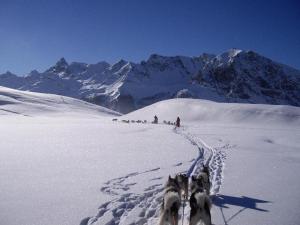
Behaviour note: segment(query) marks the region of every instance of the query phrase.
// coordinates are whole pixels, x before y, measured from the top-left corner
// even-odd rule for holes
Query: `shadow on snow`
[[[244,196],[239,197],[223,195],[218,195],[213,197],[213,204],[218,207],[219,207],[222,215],[223,219],[225,225],[229,225],[228,221],[229,222],[241,213],[247,209],[257,210],[263,212],[267,212],[269,211],[261,208],[258,208],[257,203],[270,203],[270,201],[252,198]],[[230,206],[236,206],[243,207],[227,219],[225,216],[223,210],[225,208],[230,208]]]

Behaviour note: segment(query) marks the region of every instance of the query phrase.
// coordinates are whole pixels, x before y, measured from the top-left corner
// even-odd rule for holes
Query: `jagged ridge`
[[[74,62],[69,65],[63,57],[55,65],[44,72],[33,71],[24,77],[19,77],[8,72],[0,76],[0,85],[18,89],[57,94],[83,99],[124,113],[140,108],[158,101],[177,97],[198,98],[212,100],[220,102],[236,102],[282,104],[300,106],[300,71],[273,61],[252,51],[244,51],[236,49],[232,49],[222,54],[218,55],[203,54],[198,57],[186,57],[182,56],[168,57],[152,54],[148,60],[137,63],[129,62],[122,60],[112,65],[106,62],[100,62],[96,64],[90,64]]]

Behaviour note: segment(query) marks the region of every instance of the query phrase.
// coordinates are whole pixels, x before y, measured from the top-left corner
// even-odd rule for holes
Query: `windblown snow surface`
[[[103,107],[99,107],[93,104],[87,103],[87,102],[72,98],[58,95],[38,93],[25,91],[21,91],[0,86],[0,115],[14,115],[27,116],[29,117],[34,116],[38,116],[49,115],[54,116],[63,114],[72,115],[82,115],[86,114],[90,115],[105,116],[109,115],[112,116],[121,114]]]
[[[209,165],[212,179],[212,197],[214,204],[212,208],[212,224],[237,225],[274,225],[278,224],[295,225],[300,223],[299,208],[300,185],[298,172],[300,168],[300,111],[298,107],[282,106],[218,103],[203,100],[177,99],[163,101],[118,118],[115,112],[76,100],[60,96],[17,91],[0,87],[0,224],[11,225],[80,225],[147,224],[157,224],[162,196],[163,186],[169,174],[174,175],[180,172],[198,173],[204,163]],[[183,127],[176,129],[170,125],[163,124],[163,120],[174,121],[178,115],[181,119]],[[188,224],[189,204],[185,208],[184,224]],[[147,120],[147,123],[123,123],[127,120]],[[150,123],[156,113],[160,123],[156,125]],[[111,121],[115,117],[119,121]]]

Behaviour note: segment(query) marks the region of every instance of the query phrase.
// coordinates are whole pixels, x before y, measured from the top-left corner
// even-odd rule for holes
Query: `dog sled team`
[[[171,125],[175,125],[176,127],[180,127],[180,119],[181,118],[177,117],[176,122],[172,123],[174,122],[164,120],[163,123],[166,124]],[[147,123],[147,120],[136,120],[138,121],[133,120],[129,121],[131,120],[123,120],[120,122],[129,123]],[[158,118],[155,114],[154,119],[151,123],[154,124],[158,124]],[[113,122],[117,122],[119,120],[115,118],[112,119]]]
[[[210,211],[212,203],[210,197],[210,184],[209,171],[208,167],[204,166],[203,170],[196,176],[192,176],[190,183],[188,176],[184,174],[178,174],[173,179],[170,175],[169,177],[164,190],[164,194],[163,199],[159,221],[159,225],[178,225],[179,219],[178,213],[180,209],[182,198],[187,201],[189,196],[190,214],[189,225],[211,225],[211,216]],[[189,188],[190,190],[190,197],[189,194]]]
[[[163,123],[166,124],[171,125],[175,125],[176,127],[180,127],[180,119],[181,118],[177,117],[176,122],[172,123],[174,122],[164,120]],[[158,123],[158,118],[155,114],[154,119],[155,120],[151,123],[156,124]]]

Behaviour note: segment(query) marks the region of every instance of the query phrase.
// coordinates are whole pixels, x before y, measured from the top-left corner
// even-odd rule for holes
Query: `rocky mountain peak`
[[[111,70],[117,72],[118,71],[127,64],[128,64],[128,61],[126,61],[122,59],[117,62],[118,63],[113,64],[111,68],[113,69]]]
[[[8,76],[6,77],[13,76],[17,76],[9,71],[7,71],[3,74],[0,75],[4,76]]]
[[[64,57],[63,57],[59,59],[55,65],[55,66],[52,67],[47,70],[46,72],[50,72],[57,73],[66,72],[67,69],[69,65],[65,59]]]
[[[65,58],[63,57],[61,58],[57,61],[56,66],[58,66],[67,67],[68,65],[68,64]]]
[[[223,102],[237,102],[279,104],[284,104],[300,106],[300,71],[274,61],[255,52],[236,49],[231,49],[219,55],[203,54],[198,57],[172,56],[163,56],[156,54],[152,54],[149,59],[140,63],[131,63],[125,60],[121,60],[112,65],[102,62],[96,64],[76,63],[68,64],[66,60],[62,58],[44,73],[32,72],[30,78],[7,75],[0,75],[0,85],[25,90],[40,92],[59,94],[82,99],[125,113],[159,101],[176,97],[188,97],[199,98]]]

